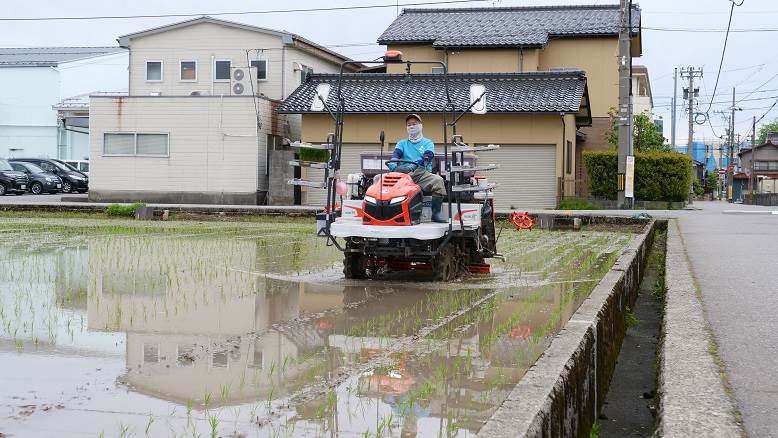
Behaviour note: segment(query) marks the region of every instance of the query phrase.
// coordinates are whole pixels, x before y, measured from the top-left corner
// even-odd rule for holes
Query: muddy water
[[[627,244],[631,235],[614,232],[504,232],[499,244],[507,260],[493,264],[494,274],[471,276],[448,284],[408,281],[405,274],[396,274],[383,281],[346,281],[340,273],[340,254],[308,234],[309,228],[286,224],[219,226],[206,229],[158,230],[144,224],[144,230],[106,229],[99,232],[81,232],[80,225],[59,221],[53,227],[19,223],[4,223],[0,239],[0,371],[0,432],[14,436],[469,436],[477,432]]]

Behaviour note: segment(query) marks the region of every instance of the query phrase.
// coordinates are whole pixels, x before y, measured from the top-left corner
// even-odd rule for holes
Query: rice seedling
[[[208,422],[210,427],[211,437],[212,438],[217,438],[218,436],[218,432],[219,418],[214,415],[209,415],[208,418]]]
[[[220,391],[221,399],[222,403],[226,403],[229,397],[230,393],[230,385],[228,384],[224,384],[220,386]]]
[[[151,427],[155,420],[155,417],[150,412],[144,429],[145,435],[145,436],[149,437],[150,435],[150,431]]]

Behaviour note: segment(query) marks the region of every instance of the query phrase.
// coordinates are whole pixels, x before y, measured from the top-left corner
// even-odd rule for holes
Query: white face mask
[[[414,125],[410,125],[406,126],[407,131],[410,139],[417,139],[421,137],[422,131],[422,124],[416,124]]]

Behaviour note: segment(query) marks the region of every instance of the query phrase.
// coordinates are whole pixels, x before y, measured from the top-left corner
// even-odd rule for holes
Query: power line
[[[777,77],[778,77],[778,73],[776,73],[776,74],[762,84],[754,90],[753,90],[744,96],[744,97],[737,101],[738,103],[745,100],[745,98],[749,96],[760,89],[762,87]]]
[[[670,32],[680,32],[703,33],[741,33],[764,32],[778,32],[778,28],[755,28],[733,29],[728,30],[726,29],[702,28],[677,28],[663,27],[641,26],[642,30]]]
[[[756,122],[757,123],[761,122],[761,121],[766,115],[772,111],[778,103],[778,98],[776,98],[776,99],[773,103],[767,110],[764,114],[757,119]]]
[[[778,94],[774,96],[768,96],[759,98],[743,99],[737,102],[757,101],[766,100],[768,100],[778,98]],[[713,104],[726,104],[731,106],[731,101],[716,101],[718,102],[713,102]],[[653,106],[655,107],[672,107],[672,103],[668,103],[670,104],[659,104]]]
[[[227,12],[196,13],[180,14],[146,14],[136,15],[90,16],[70,17],[66,16],[50,17],[22,17],[0,18],[0,21],[14,21],[18,22],[35,21],[89,20],[124,19],[153,18],[170,18],[212,16],[249,15],[284,13],[319,12],[372,9],[383,8],[395,8],[399,6],[418,6],[448,4],[469,3],[477,2],[482,3],[490,0],[445,0],[441,1],[431,1],[425,2],[381,4],[373,5],[353,6],[335,7],[286,9],[255,11]]]
[[[706,11],[642,11],[642,14],[651,15],[717,15],[722,14],[722,12]],[[742,14],[756,14],[760,15],[769,14],[778,14],[778,10],[772,10],[774,11],[767,10],[769,11],[752,11],[742,12]]]
[[[713,101],[715,97],[718,85],[723,64],[725,54],[733,16],[735,4],[734,0],[730,0],[732,4],[731,5],[730,13],[728,22],[727,31],[725,37],[719,65],[715,83],[713,91],[711,98],[711,102],[708,108],[705,112],[709,112],[710,108],[712,107]]]

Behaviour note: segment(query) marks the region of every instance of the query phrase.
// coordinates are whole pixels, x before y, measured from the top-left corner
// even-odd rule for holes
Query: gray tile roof
[[[549,37],[560,36],[592,36],[617,35],[619,28],[619,14],[618,5],[591,5],[587,6],[554,6],[487,8],[406,9],[378,38],[378,44],[432,43],[433,47],[501,47],[510,46],[541,47],[548,43]],[[633,7],[632,19],[633,33],[637,34],[640,30],[640,9],[637,5]]]
[[[0,67],[33,66],[56,66],[60,63],[70,61],[113,53],[125,51],[125,49],[118,47],[43,47],[21,48],[0,48]]]
[[[527,113],[557,112],[578,113],[583,101],[587,100],[585,72],[574,70],[558,72],[514,73],[455,73],[449,75],[449,86],[451,97],[457,109],[462,110],[469,106],[470,84],[483,84],[487,91],[486,98],[489,112]],[[345,100],[345,111],[349,113],[381,113],[442,112],[445,103],[444,78],[441,74],[413,74],[410,80],[403,74],[357,73],[344,75],[343,96]],[[336,107],[338,75],[334,74],[313,74],[285,100],[279,108],[280,113],[316,113],[311,107],[317,85],[323,83],[331,84],[331,90],[326,101],[331,108]]]

